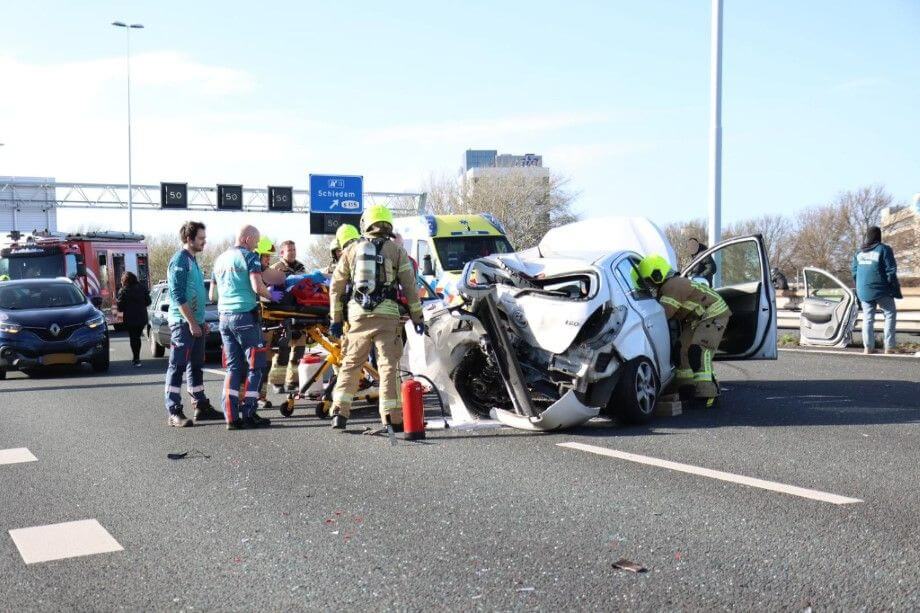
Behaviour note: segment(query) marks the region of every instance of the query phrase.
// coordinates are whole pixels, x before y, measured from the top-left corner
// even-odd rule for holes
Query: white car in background
[[[454,422],[476,422],[491,419],[525,430],[548,431],[575,426],[599,415],[616,416],[635,423],[650,420],[661,392],[674,377],[673,333],[659,303],[648,289],[633,280],[632,270],[643,254],[660,253],[675,262],[674,250],[660,230],[646,218],[624,217],[580,221],[550,231],[537,247],[525,251],[476,259],[466,264],[459,285],[463,305],[428,304],[424,312],[430,336],[408,335],[409,369],[434,381]],[[758,235],[724,241],[697,257],[688,267],[711,255],[719,268],[713,285],[733,311],[716,360],[775,359],[777,354],[775,297],[762,238]]]

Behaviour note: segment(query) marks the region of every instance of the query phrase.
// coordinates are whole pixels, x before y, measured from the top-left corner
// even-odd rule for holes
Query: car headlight
[[[92,329],[95,329],[105,325],[105,319],[103,315],[99,315],[92,318],[87,321],[85,325]]]
[[[0,333],[15,334],[21,331],[21,326],[17,324],[6,322],[0,322]]]

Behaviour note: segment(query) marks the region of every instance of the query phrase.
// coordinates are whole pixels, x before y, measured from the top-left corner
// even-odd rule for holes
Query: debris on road
[[[622,558],[612,564],[612,567],[618,569],[636,573],[642,573],[647,572],[647,568],[641,565],[623,558]]]
[[[205,454],[199,450],[195,449],[190,452],[186,451],[181,453],[171,452],[166,454],[168,459],[172,460],[191,459],[197,458],[210,459],[210,456]]]

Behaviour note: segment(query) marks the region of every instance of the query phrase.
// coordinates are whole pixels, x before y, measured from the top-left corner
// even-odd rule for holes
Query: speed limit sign
[[[183,209],[187,208],[187,183],[161,183],[161,194],[160,198],[161,208],[179,208]]]
[[[243,202],[242,185],[217,185],[217,205],[219,210],[242,210],[243,206]]]
[[[293,187],[280,187],[270,186],[268,189],[268,203],[270,211],[292,211],[293,207]]]

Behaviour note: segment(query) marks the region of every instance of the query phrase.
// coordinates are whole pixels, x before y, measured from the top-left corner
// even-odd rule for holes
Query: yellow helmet
[[[4,275],[0,275],[0,281],[9,281],[10,279],[9,275],[3,274]]]
[[[266,236],[261,236],[255,249],[255,252],[260,255],[267,255],[271,254],[275,252],[275,247],[271,240]]]
[[[339,247],[344,249],[350,241],[360,238],[360,232],[353,225],[347,224],[341,224],[336,231],[336,240]],[[392,222],[392,215],[390,219]]]
[[[375,224],[384,222],[389,223],[392,227],[393,221],[393,216],[391,211],[385,205],[374,205],[367,209],[363,214],[361,218],[361,224],[363,231],[366,231]]]
[[[642,258],[638,265],[638,276],[647,281],[657,284],[663,283],[671,271],[671,266],[668,260],[664,257],[658,254],[651,254]]]

